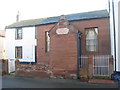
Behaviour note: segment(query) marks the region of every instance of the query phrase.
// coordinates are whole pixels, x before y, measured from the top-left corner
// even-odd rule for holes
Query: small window
[[[17,58],[21,59],[22,57],[22,46],[18,46],[20,47],[15,47],[15,58]]]
[[[16,39],[22,39],[22,29],[20,28],[18,29],[16,29]]]
[[[50,51],[50,36],[48,31],[46,32],[45,33],[45,51],[48,52]]]
[[[89,28],[91,29],[86,29],[86,51],[90,51],[95,52],[98,50],[98,28]]]

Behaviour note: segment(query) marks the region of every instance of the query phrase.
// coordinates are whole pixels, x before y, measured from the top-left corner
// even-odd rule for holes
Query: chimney
[[[60,20],[65,20],[65,16],[63,15],[61,15]]]
[[[16,17],[16,22],[20,21],[19,20],[19,12],[18,10]]]

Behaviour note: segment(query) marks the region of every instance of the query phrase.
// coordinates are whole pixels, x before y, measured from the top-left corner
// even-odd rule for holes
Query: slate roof
[[[34,19],[28,20],[24,20],[17,22],[14,23],[10,25],[6,26],[6,29],[10,28],[14,28],[25,27],[30,27],[34,26],[41,21],[45,19],[42,18],[40,19]]]
[[[102,18],[108,18],[109,16],[108,12],[106,11],[108,10],[100,10],[96,11],[89,12],[79,13],[66,15],[65,16],[68,21],[72,21],[83,20],[93,19]],[[56,16],[58,17],[50,17],[38,23],[37,25],[42,25],[54,23],[58,22],[60,18],[60,16]]]
[[[53,17],[43,18],[37,19],[25,20],[13,23],[13,24],[6,26],[6,29],[13,28],[26,27],[30,27],[40,25],[50,24],[58,22],[60,20],[60,16],[55,16],[57,17]],[[72,21],[85,20],[93,19],[102,18],[108,18],[109,16],[108,12],[106,11],[108,10],[100,10],[96,11],[88,12],[80,13],[65,15],[65,16],[68,21]]]

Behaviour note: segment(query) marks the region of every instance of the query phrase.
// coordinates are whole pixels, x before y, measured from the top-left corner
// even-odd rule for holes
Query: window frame
[[[90,28],[85,28],[85,51],[88,53],[97,53],[99,50],[99,37],[98,39],[99,33],[99,28],[98,27],[92,27]],[[87,47],[86,38],[87,34],[86,36],[86,31],[88,31],[90,29],[94,29],[95,30],[97,28],[97,34],[98,32],[97,37],[97,42],[96,46],[97,44],[96,50],[92,51],[89,50],[88,52]]]
[[[22,46],[16,46],[15,48],[15,58],[18,59],[22,59],[23,55],[22,54],[23,54],[23,50]],[[17,56],[17,49],[16,51],[17,48],[21,48],[21,52],[20,55],[21,53],[20,57]]]
[[[15,31],[15,40],[21,40],[23,37],[23,32],[22,28],[16,28]],[[21,30],[21,36],[22,37],[18,38],[19,32],[18,34],[19,30]]]

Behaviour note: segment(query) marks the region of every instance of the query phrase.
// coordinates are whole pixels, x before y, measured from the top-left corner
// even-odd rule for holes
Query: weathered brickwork
[[[0,69],[0,75],[3,75],[8,74],[8,60],[6,59],[0,59],[0,66],[1,64]]]
[[[59,78],[71,78],[76,79],[77,77],[77,48],[77,31],[79,31],[82,33],[81,38],[82,42],[81,40],[82,55],[88,55],[89,57],[88,63],[89,63],[88,67],[85,69],[80,69],[80,73],[81,77],[86,78],[91,78],[93,75],[93,67],[92,58],[91,60],[92,55],[110,55],[110,50],[111,52],[110,45],[110,37],[109,22],[109,18],[100,18],[102,19],[83,20],[79,21],[67,22],[67,24],[62,22],[57,22],[60,24],[50,24],[37,26],[37,64],[31,65],[26,64],[26,65],[17,63],[16,70],[16,75],[31,76],[40,77]],[[94,27],[98,28],[98,51],[96,52],[86,52],[85,41],[85,29],[88,28],[96,28]],[[49,31],[50,35],[50,50],[49,52],[45,52],[45,32],[48,31]],[[55,31],[59,28],[68,28],[69,30],[69,34],[59,35]],[[110,69],[114,68],[113,67],[113,64],[111,60],[110,66],[111,65]],[[112,70],[111,71],[112,73]]]

